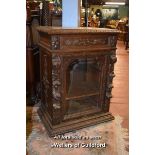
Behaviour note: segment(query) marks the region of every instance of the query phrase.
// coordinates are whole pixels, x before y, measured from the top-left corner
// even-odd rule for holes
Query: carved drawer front
[[[64,36],[60,38],[60,49],[87,49],[85,48],[90,49],[103,48],[114,47],[115,47],[117,39],[117,37],[113,36],[108,36],[108,37],[105,35],[99,35],[93,36],[95,35],[89,35],[81,36],[83,35],[79,35],[75,36]]]
[[[47,34],[43,33],[41,33],[40,36],[40,44],[47,47],[48,48],[55,51],[56,50],[70,50],[87,49],[94,49],[111,48],[116,48],[117,36],[113,35],[108,35],[108,37],[105,33],[105,35],[51,35],[51,36]]]

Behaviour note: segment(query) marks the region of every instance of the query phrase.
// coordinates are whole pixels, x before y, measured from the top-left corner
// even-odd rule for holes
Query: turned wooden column
[[[43,6],[42,11],[42,15],[41,22],[42,20],[41,25],[46,26],[50,26],[51,24],[51,17],[49,7],[49,1],[45,0],[43,0]]]
[[[27,104],[32,104],[36,101],[38,94],[37,90],[36,89],[38,81],[39,83],[39,78],[38,73],[40,69],[39,68],[39,63],[37,55],[38,55],[39,51],[38,51],[39,49],[37,45],[38,41],[38,33],[36,29],[37,25],[38,27],[40,23],[40,17],[39,2],[33,2],[27,1],[26,4],[27,17],[26,20],[26,86],[27,100],[28,98]]]

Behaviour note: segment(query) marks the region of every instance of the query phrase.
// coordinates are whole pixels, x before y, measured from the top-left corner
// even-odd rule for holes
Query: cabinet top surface
[[[81,34],[85,33],[83,34],[87,33],[85,34],[89,33],[94,34],[92,33],[96,34],[109,33],[115,34],[113,33],[119,33],[119,31],[115,29],[104,28],[100,28],[86,27],[68,28],[70,27],[60,27],[44,26],[40,26],[36,28],[39,32],[43,32],[49,34],[77,34],[81,33]]]

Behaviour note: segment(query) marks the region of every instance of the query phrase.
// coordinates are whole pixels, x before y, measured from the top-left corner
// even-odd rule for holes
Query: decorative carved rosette
[[[51,49],[54,50],[60,49],[60,37],[58,36],[51,36]]]
[[[109,68],[107,80],[106,90],[106,94],[104,107],[104,111],[107,112],[109,111],[110,100],[112,97],[111,91],[112,91],[113,86],[112,82],[113,84],[113,78],[115,77],[114,70],[114,63],[116,63],[117,59],[115,52],[113,52],[113,54],[109,56]]]

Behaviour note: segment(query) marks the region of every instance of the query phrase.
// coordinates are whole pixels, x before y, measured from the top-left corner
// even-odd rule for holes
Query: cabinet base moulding
[[[97,114],[89,116],[84,116],[81,118],[68,121],[64,122],[61,122],[61,123],[57,125],[53,125],[51,126],[52,123],[48,113],[44,111],[42,110],[44,109],[39,108],[38,111],[38,113],[42,122],[44,125],[49,136],[50,137],[52,137],[59,134],[63,134],[69,132],[74,132],[76,130],[81,129],[85,127],[87,127],[101,123],[106,122],[113,120],[114,120],[114,117],[110,112]]]

